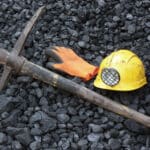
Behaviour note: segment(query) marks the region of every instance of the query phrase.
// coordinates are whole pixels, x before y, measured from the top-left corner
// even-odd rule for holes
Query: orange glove
[[[47,68],[52,69],[56,69],[66,73],[70,75],[78,77],[84,80],[85,81],[87,81],[93,78],[98,72],[98,67],[90,64],[76,54],[73,50],[69,48],[61,47],[56,46],[51,49],[47,49],[46,52],[47,55],[52,57],[57,61],[59,61],[59,63],[55,63],[49,62],[47,64]]]

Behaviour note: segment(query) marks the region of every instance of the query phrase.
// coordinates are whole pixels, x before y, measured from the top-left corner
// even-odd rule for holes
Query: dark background
[[[46,66],[47,58],[44,53],[45,49],[50,46],[57,45],[71,47],[80,56],[89,62],[95,65],[99,65],[100,61],[106,56],[116,49],[125,48],[130,49],[138,55],[144,63],[146,70],[146,75],[149,82],[150,76],[149,68],[150,62],[150,1],[148,0],[86,0],[40,0],[0,0],[0,47],[11,50],[24,27],[26,23],[40,6],[45,5],[46,10],[32,31],[25,45],[22,55],[31,61],[44,67]],[[0,94],[0,150],[20,150],[24,149],[39,150],[104,150],[147,150],[150,148],[149,129],[130,120],[117,115],[108,111],[86,102],[79,98],[61,90],[54,88],[39,81],[33,79],[27,76],[21,76],[13,75],[6,87]],[[150,96],[149,91],[150,83],[142,88],[132,92],[114,92],[97,89],[93,87],[93,80],[86,83],[77,78],[71,77],[65,74],[61,75],[111,98],[115,101],[122,103],[150,116]]]

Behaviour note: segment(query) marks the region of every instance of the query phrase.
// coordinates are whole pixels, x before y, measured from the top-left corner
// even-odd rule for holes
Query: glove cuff
[[[87,74],[83,79],[84,81],[88,81],[94,77],[96,77],[94,76],[98,74],[99,67],[94,66],[92,70],[91,69],[90,73]]]

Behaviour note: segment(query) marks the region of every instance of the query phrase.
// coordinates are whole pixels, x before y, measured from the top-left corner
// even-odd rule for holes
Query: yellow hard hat
[[[145,75],[145,71],[144,66],[142,62],[138,56],[129,50],[124,49],[120,49],[120,50],[113,52],[108,56],[101,62],[99,71],[97,76],[94,82],[94,86],[104,89],[120,91],[129,91],[137,89],[141,87],[147,83],[147,81]]]

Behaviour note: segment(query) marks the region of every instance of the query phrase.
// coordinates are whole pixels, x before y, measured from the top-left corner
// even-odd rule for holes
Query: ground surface
[[[17,76],[13,75],[5,90],[0,93],[0,150],[20,150],[24,149],[39,150],[106,150],[124,150],[146,150],[150,149],[149,131],[141,125],[91,104],[88,103],[66,92],[59,90],[27,76]],[[128,48],[135,52],[142,60],[146,69],[146,75],[149,82],[150,76],[149,68],[150,64],[150,1],[148,0],[87,0],[41,0],[0,0],[0,47],[8,49],[10,51],[16,40],[19,36],[26,22],[41,5],[46,5],[47,9],[31,33],[27,41],[22,55],[26,57],[31,61],[42,66],[46,66],[47,59],[44,55],[44,51],[48,46],[57,45],[67,46],[74,49],[76,53],[91,63],[97,65],[107,55],[116,49],[123,48]],[[129,106],[145,114],[150,115],[150,82],[143,88],[133,92],[122,93],[116,92],[110,92],[93,88],[93,80],[85,84],[79,79],[62,74],[64,76],[88,87],[113,99]]]

